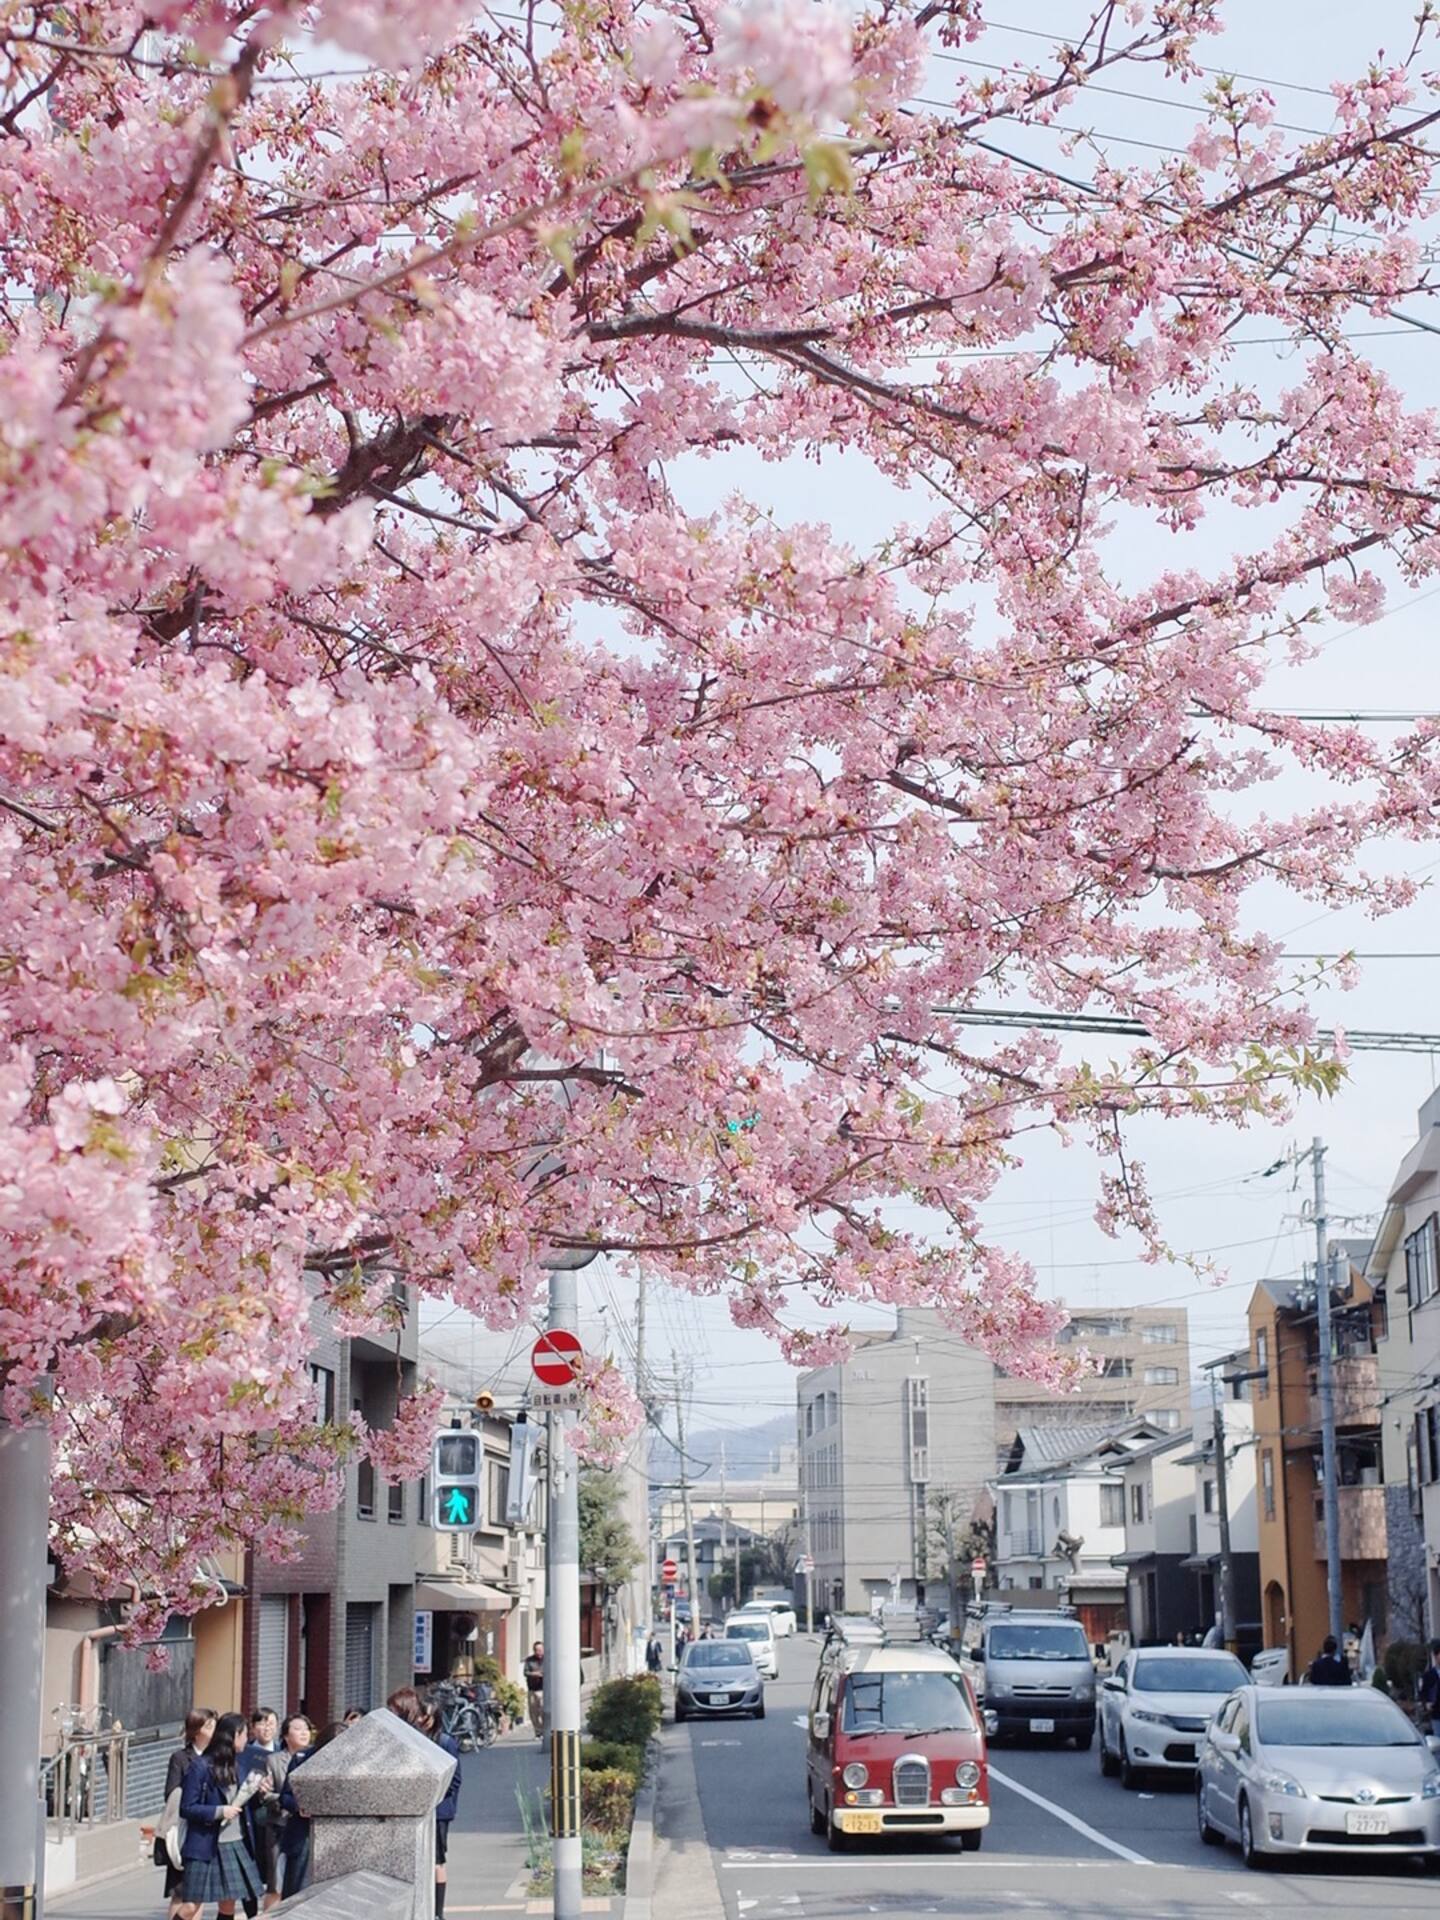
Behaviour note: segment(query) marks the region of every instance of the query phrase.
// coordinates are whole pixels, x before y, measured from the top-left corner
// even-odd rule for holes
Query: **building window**
[[[1133,1362],[1129,1356],[1118,1356],[1105,1359],[1101,1377],[1128,1379],[1133,1375]]]
[[[1143,1524],[1145,1520],[1145,1488],[1143,1483],[1137,1482],[1130,1486],[1130,1521],[1135,1524]]]
[[[1172,1408],[1163,1408],[1150,1411],[1145,1417],[1164,1430],[1175,1431],[1179,1429],[1181,1418],[1180,1410]]]
[[[1100,1522],[1102,1526],[1123,1526],[1125,1517],[1124,1488],[1119,1485],[1102,1485],[1100,1489]]]
[[[506,1523],[506,1513],[509,1501],[509,1489],[510,1469],[504,1462],[492,1460],[487,1465],[487,1479],[488,1511],[483,1517],[487,1526],[493,1529],[503,1528]]]
[[[373,1462],[366,1458],[361,1460],[357,1468],[357,1514],[359,1518],[373,1520],[376,1516],[376,1475]],[[353,1411],[363,1414],[362,1402],[357,1398],[353,1401]]]
[[[1407,1290],[1412,1311],[1430,1300],[1440,1289],[1440,1261],[1437,1257],[1437,1229],[1440,1225],[1440,1217],[1432,1213],[1419,1227],[1405,1238],[1404,1245]]]
[[[1172,1323],[1149,1323],[1142,1328],[1142,1343],[1147,1344],[1176,1344],[1178,1337],[1178,1328]]]
[[[1436,1422],[1440,1410],[1433,1406],[1418,1410],[1415,1416],[1415,1432],[1414,1439],[1418,1480],[1421,1485],[1434,1484],[1440,1477],[1440,1422]]]
[[[390,1522],[403,1524],[405,1520],[405,1488],[403,1483],[389,1484],[387,1496],[387,1517]]]
[[[910,1479],[912,1483],[922,1484],[928,1481],[928,1377],[912,1376],[906,1380],[906,1398],[909,1434],[910,1464]]]
[[[1148,1386],[1158,1385],[1169,1386],[1177,1385],[1179,1381],[1178,1368],[1169,1366],[1147,1366],[1143,1373],[1143,1383]]]
[[[815,1429],[815,1402],[806,1403],[805,1412],[805,1434],[806,1438],[812,1437]]]
[[[1273,1449],[1266,1448],[1261,1453],[1261,1471],[1263,1506],[1264,1518],[1274,1520],[1276,1513]]]
[[[1216,1482],[1214,1478],[1207,1476],[1202,1482],[1202,1509],[1207,1516],[1216,1513]]]
[[[1264,1329],[1258,1329],[1255,1334],[1255,1366],[1260,1376],[1257,1384],[1261,1398],[1268,1396],[1269,1388],[1268,1365],[1268,1332]]]
[[[335,1409],[335,1375],[334,1370],[311,1363],[309,1370],[314,1393],[314,1408],[316,1421],[323,1424],[333,1424]]]
[[[431,1524],[430,1505],[430,1483],[428,1474],[420,1478],[417,1488],[417,1518],[420,1525],[427,1526]]]

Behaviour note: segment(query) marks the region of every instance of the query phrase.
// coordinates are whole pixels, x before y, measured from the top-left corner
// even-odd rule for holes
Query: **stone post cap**
[[[430,1737],[383,1707],[372,1711],[293,1770],[291,1784],[296,1804],[304,1816],[352,1818],[422,1815],[433,1811],[447,1789],[457,1762]]]

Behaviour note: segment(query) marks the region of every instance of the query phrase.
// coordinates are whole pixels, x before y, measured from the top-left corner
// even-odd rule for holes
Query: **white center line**
[[[1146,1856],[1108,1837],[1067,1810],[1004,1773],[991,1764],[989,1768],[990,1778],[1040,1808],[1107,1851],[1133,1864],[1149,1865],[1154,1864]]]

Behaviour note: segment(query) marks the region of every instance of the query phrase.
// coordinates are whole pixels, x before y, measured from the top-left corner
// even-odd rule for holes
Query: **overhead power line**
[[[1152,1041],[1153,1035],[1142,1022],[1115,1016],[1063,1013],[1040,1009],[957,1008],[939,1007],[936,1012],[963,1025],[1110,1034]],[[1440,1054],[1440,1033],[1345,1029],[1344,1041],[1352,1051],[1377,1051],[1423,1055]],[[1317,1029],[1317,1040],[1333,1045],[1337,1037],[1334,1029]]]

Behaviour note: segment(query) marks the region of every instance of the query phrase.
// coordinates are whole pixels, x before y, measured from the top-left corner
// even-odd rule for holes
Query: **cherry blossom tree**
[[[0,1],[0,1246],[0,1346],[11,1418],[53,1393],[60,1554],[165,1606],[197,1604],[196,1556],[239,1541],[276,1553],[360,1446],[391,1476],[418,1471],[435,1403],[419,1394],[386,1436],[314,1424],[304,1369],[315,1300],[346,1329],[385,1327],[398,1281],[513,1325],[533,1309],[545,1248],[601,1246],[772,1331],[797,1362],[837,1351],[853,1301],[928,1302],[1010,1368],[1064,1379],[1029,1269],[986,1228],[985,1196],[1040,1128],[1087,1140],[1101,1156],[1100,1219],[1167,1252],[1124,1130],[1133,1115],[1271,1116],[1342,1069],[1316,1050],[1304,989],[1247,904],[1258,881],[1324,905],[1408,897],[1366,876],[1372,842],[1432,834],[1437,768],[1429,729],[1387,744],[1276,713],[1268,670],[1436,569],[1436,434],[1349,336],[1431,290],[1420,232],[1437,179],[1424,87],[1433,34],[1337,89],[1328,133],[1282,132],[1265,91],[1201,74],[1219,0],[1102,1],[1065,44],[996,75],[966,64],[981,0],[838,12],[800,0],[584,0]],[[1055,171],[1016,143],[1118,73],[1187,88],[1196,122],[1185,153],[1122,169],[1085,147]],[[1042,1031],[985,1035],[959,1015],[1005,1001],[1140,1020],[1145,1042],[1082,1066]],[[784,480],[788,512],[713,491],[737,450]],[[878,501],[869,541],[827,527],[825,492]],[[1248,329],[1295,343],[1273,380],[1236,359]],[[617,1373],[595,1371],[600,1444],[625,1425]],[[1264,784],[1298,769],[1315,803],[1267,810]]]

